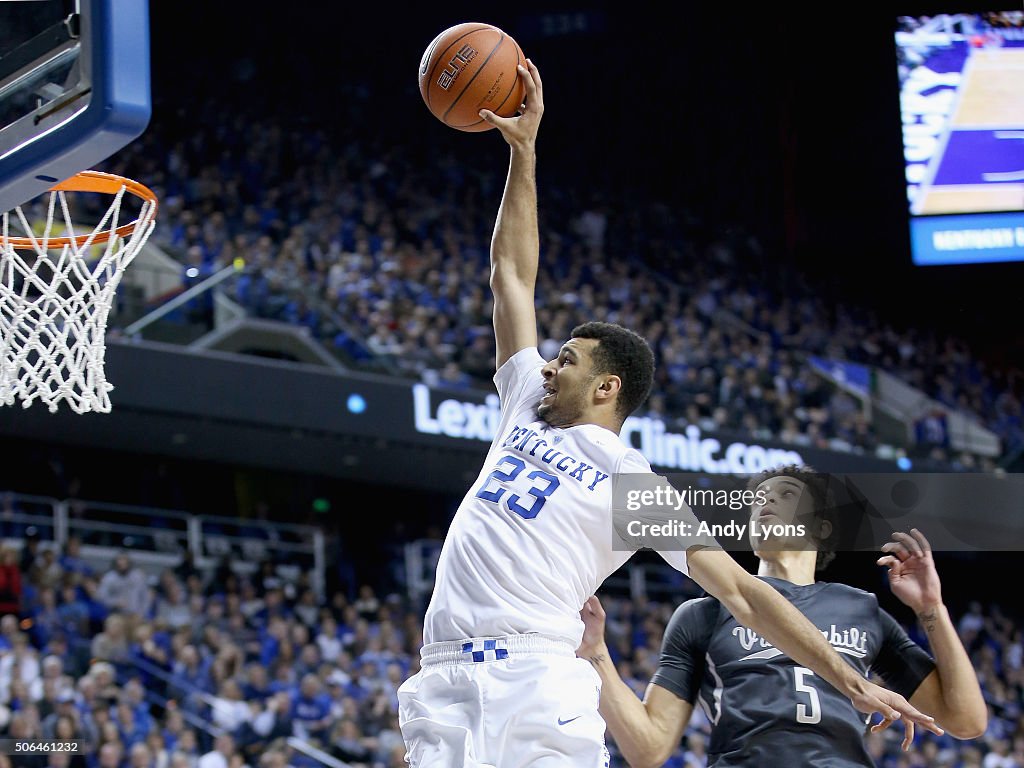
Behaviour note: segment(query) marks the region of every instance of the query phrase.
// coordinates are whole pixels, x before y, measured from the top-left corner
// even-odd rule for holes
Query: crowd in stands
[[[368,142],[364,136],[342,136],[306,126],[300,130],[264,114],[244,119],[227,111],[206,111],[190,123],[187,141],[177,137],[172,126],[156,125],[111,162],[114,171],[144,179],[159,191],[162,205],[154,240],[182,258],[182,287],[192,286],[242,256],[247,266],[227,292],[253,316],[298,324],[350,362],[448,387],[491,387],[494,354],[487,251],[505,169],[498,159],[483,167],[462,162],[457,155],[402,143]],[[968,412],[1000,437],[1006,456],[1024,447],[1020,373],[989,370],[961,342],[919,329],[900,330],[870,312],[842,306],[792,275],[779,276],[756,236],[741,229],[709,233],[699,220],[657,202],[632,199],[628,210],[612,207],[599,189],[586,196],[547,176],[539,188],[542,263],[536,291],[542,354],[550,356],[576,323],[588,318],[618,322],[644,332],[656,352],[659,373],[646,411],[678,426],[694,423],[705,430],[734,431],[759,439],[854,452],[909,449],[966,470],[992,471],[996,461],[925,442],[923,450],[881,439],[859,401],[811,370],[807,355],[871,364],[900,376],[948,408]],[[212,318],[209,294],[188,305],[191,320]]]
[[[128,551],[119,554],[110,568],[97,570],[82,556],[79,543],[71,538],[62,549],[45,539],[30,548],[10,539],[0,550],[0,595],[4,609],[0,624],[0,738],[76,740],[84,746],[79,753],[15,758],[0,756],[0,767],[84,768],[320,768],[320,764],[288,739],[297,739],[356,768],[402,768],[405,752],[398,727],[396,689],[418,667],[422,608],[403,594],[385,593],[368,584],[343,586],[318,599],[304,576],[289,582],[272,567],[259,568],[250,578],[233,572],[203,573],[185,558],[177,568],[145,572]],[[868,736],[871,751],[882,768],[1024,768],[1024,645],[1019,617],[1006,616],[995,604],[972,603],[958,618],[959,633],[975,664],[991,714],[987,733],[969,743],[919,732],[911,753],[900,753],[898,728]],[[660,641],[675,603],[605,593],[610,645],[623,678],[641,696],[657,663]],[[697,707],[684,739],[667,765],[673,768],[705,767],[709,724]],[[687,579],[672,599],[697,595],[696,586]],[[927,647],[917,627],[907,628],[913,638]],[[612,743],[613,766],[624,766]]]

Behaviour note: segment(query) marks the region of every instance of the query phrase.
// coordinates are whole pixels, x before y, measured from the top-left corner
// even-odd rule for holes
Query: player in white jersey
[[[542,84],[538,68],[530,61],[518,71],[526,82],[527,102],[516,118],[501,118],[484,109],[480,115],[497,128],[510,147],[509,170],[491,244],[491,275],[497,355],[495,380],[501,404],[500,425],[480,474],[456,512],[440,556],[433,595],[425,617],[421,667],[399,689],[400,721],[409,763],[416,768],[606,766],[605,724],[599,713],[600,678],[588,662],[575,656],[585,628],[579,614],[584,602],[632,553],[613,550],[612,480],[617,473],[643,473],[655,477],[647,460],[618,436],[625,418],[645,401],[653,379],[654,355],[642,337],[627,329],[607,323],[588,323],[576,328],[555,359],[545,362],[538,353],[534,291],[539,259],[535,143],[544,107]],[[843,662],[812,624],[769,586],[751,576],[711,540],[684,550],[660,553],[669,563],[690,576],[765,638],[836,686],[863,712],[910,720],[939,732],[932,720],[897,694],[869,683]]]

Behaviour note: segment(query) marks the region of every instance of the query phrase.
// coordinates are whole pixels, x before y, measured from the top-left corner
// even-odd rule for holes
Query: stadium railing
[[[310,572],[311,586],[319,599],[325,597],[325,534],[320,528],[308,525],[275,523],[271,521],[189,513],[175,510],[72,499],[65,500],[8,492],[0,496],[0,537],[22,547],[29,528],[35,528],[42,541],[63,551],[69,537],[77,537],[81,543],[81,556],[100,573],[110,566],[117,553],[128,550],[136,564],[151,575],[178,565],[186,553],[191,553],[196,568],[203,572],[210,572],[227,557],[238,575],[253,574],[267,559],[275,563],[277,574],[293,581],[304,571]]]

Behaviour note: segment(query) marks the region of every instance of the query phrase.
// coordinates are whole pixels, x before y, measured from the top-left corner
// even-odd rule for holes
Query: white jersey
[[[585,628],[578,612],[588,597],[632,556],[632,551],[613,551],[612,490],[614,474],[653,472],[643,455],[605,427],[587,424],[563,428],[551,427],[537,416],[537,406],[544,393],[541,369],[545,363],[535,347],[515,353],[493,376],[502,407],[499,425],[480,474],[458,508],[441,551],[432,598],[424,618],[424,643],[429,643],[534,632],[559,637],[577,648]],[[686,574],[685,551],[659,553],[672,565]]]

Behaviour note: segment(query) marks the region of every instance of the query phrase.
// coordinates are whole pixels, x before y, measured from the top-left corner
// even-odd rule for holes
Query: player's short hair
[[[806,464],[801,465],[791,464],[767,469],[749,479],[747,489],[753,491],[762,483],[774,477],[787,476],[801,481],[811,494],[814,501],[814,514],[817,519],[830,521],[831,533],[827,538],[818,540],[818,549],[815,571],[822,571],[835,559],[838,537],[838,522],[835,518],[836,504],[831,485],[830,475],[818,471]]]
[[[616,414],[623,420],[643,404],[649,395],[653,383],[655,363],[653,352],[646,340],[635,332],[617,324],[598,321],[593,321],[579,325],[572,330],[571,338],[595,339],[598,343],[592,354],[592,371],[594,375],[613,374],[619,377],[622,383],[617,402]]]

